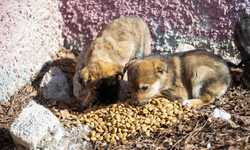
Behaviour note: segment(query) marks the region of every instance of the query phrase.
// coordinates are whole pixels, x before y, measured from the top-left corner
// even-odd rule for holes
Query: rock
[[[176,53],[179,52],[183,52],[197,49],[195,47],[189,44],[180,44],[176,49],[174,52]]]
[[[249,42],[250,36],[250,27],[249,29],[250,23],[250,15],[243,18],[243,19],[238,22],[237,23],[234,32],[234,41],[237,48],[240,51],[242,60],[241,63],[244,64],[244,68],[243,81],[244,81],[246,85],[250,87],[250,40]]]
[[[208,148],[212,147],[211,146],[211,143],[209,143],[205,146]]]
[[[231,119],[231,115],[222,109],[215,108],[215,109],[211,115],[212,117],[216,118],[220,118],[224,121],[226,121],[230,119]]]
[[[58,145],[58,147],[61,147],[62,149],[62,150],[66,149],[77,150],[82,150],[89,149],[87,148],[91,145],[90,142],[85,141],[84,139],[85,137],[89,137],[89,133],[91,130],[88,125],[83,125],[79,127],[73,126],[70,128],[64,127],[63,130],[65,136],[62,139]],[[61,124],[63,124],[62,122]]]
[[[63,132],[59,121],[55,115],[50,111],[44,107],[38,104],[37,104],[33,101],[31,101],[22,111],[19,115],[11,125],[10,129],[10,133],[16,145],[21,145],[26,148],[28,149],[47,148],[56,148],[58,143],[62,137],[63,136]]]
[[[44,76],[40,84],[39,93],[40,94],[46,99],[55,99],[62,100],[70,98],[70,93],[68,84],[68,80],[65,76],[63,72],[57,67],[52,67]]]

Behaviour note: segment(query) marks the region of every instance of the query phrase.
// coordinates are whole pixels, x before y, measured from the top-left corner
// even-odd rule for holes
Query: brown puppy
[[[142,105],[146,104],[149,99],[153,96],[160,96],[168,98],[170,100],[177,100],[181,102],[185,105],[193,106],[196,105],[201,105],[205,103],[211,102],[223,95],[227,92],[230,87],[232,83],[232,77],[229,68],[225,62],[221,59],[212,53],[207,51],[199,50],[192,50],[194,51],[183,52],[161,56],[157,55],[147,57],[143,59],[137,60],[132,61],[127,64],[124,71],[128,71],[128,80],[132,88],[132,92],[133,102],[138,105]]]
[[[85,106],[91,102],[94,103],[97,99],[104,103],[112,103],[117,101],[119,97],[118,95],[120,88],[120,83],[119,81],[123,79],[123,66],[131,60],[143,57],[150,54],[151,38],[149,29],[146,23],[141,19],[137,17],[123,17],[113,21],[102,30],[91,44],[85,56],[84,62],[85,68],[81,63],[81,67],[78,65],[74,79],[74,95],[78,98],[82,100],[82,105]],[[80,83],[82,87],[79,88]]]

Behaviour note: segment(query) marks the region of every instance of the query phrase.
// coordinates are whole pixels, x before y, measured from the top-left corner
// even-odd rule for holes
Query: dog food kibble
[[[96,132],[97,131],[92,130],[91,132],[90,130],[90,133],[92,137],[95,136]]]
[[[115,141],[114,136],[110,141],[111,144],[116,144],[116,139]]]
[[[83,126],[81,125],[83,124],[79,123],[74,124],[78,127]]]
[[[104,142],[100,145],[103,147],[107,145],[107,143],[115,144],[119,141],[122,141],[123,145],[128,143],[127,137],[132,135],[136,135],[140,132],[144,132],[147,137],[149,137],[151,132],[162,130],[168,126],[170,126],[175,123],[182,119],[185,121],[190,121],[190,117],[196,117],[198,116],[197,112],[191,113],[191,108],[187,106],[182,106],[180,102],[176,101],[169,101],[164,98],[154,98],[149,100],[148,104],[140,107],[127,104],[123,103],[112,104],[106,107],[102,105],[99,107],[103,107],[94,111],[92,107],[87,113],[72,112],[69,118],[59,120],[68,120],[63,124],[70,129],[72,124],[77,127],[81,127],[83,123],[94,129],[90,133],[90,137],[83,138],[87,141],[100,141]],[[58,109],[54,109],[54,114],[59,118],[63,118]]]
[[[70,123],[71,122],[66,122],[64,125],[69,128],[71,128]]]
[[[60,112],[55,112],[56,117],[57,116],[60,116],[61,115]]]
[[[96,137],[93,136],[89,139],[92,141],[96,141],[97,140]]]
[[[124,140],[123,143],[125,146],[128,142],[128,140]]]
[[[108,143],[104,142],[100,145],[103,147],[107,145],[107,144]]]
[[[90,138],[87,137],[83,138],[87,141],[90,141]]]
[[[103,139],[103,136],[101,136],[97,139],[100,141],[104,140]]]
[[[148,138],[150,135],[150,130],[146,130],[145,133]]]

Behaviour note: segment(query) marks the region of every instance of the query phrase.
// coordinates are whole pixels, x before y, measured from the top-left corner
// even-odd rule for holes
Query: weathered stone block
[[[28,149],[33,149],[49,147],[54,147],[50,145],[55,145],[55,147],[62,137],[63,136],[63,132],[59,121],[55,115],[49,110],[42,106],[37,104],[33,101],[31,101],[22,111],[19,115],[11,125],[10,130],[11,135],[16,145],[21,145]]]
[[[39,93],[43,95],[44,98],[49,99],[55,99],[55,98],[59,100],[63,100],[71,97],[70,96],[69,92],[70,93],[68,84],[68,80],[65,76],[63,72],[57,67],[52,67],[44,76],[40,84]]]

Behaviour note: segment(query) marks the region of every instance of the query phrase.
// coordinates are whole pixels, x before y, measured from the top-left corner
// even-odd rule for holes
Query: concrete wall
[[[0,102],[4,102],[9,100],[10,96],[14,94],[15,91],[22,87],[26,83],[40,70],[46,60],[52,59],[48,56],[55,54],[60,49],[59,45],[63,43],[62,34],[62,17],[59,11],[58,6],[58,0],[7,0],[1,0],[0,3]]]
[[[0,2],[0,15],[1,19],[0,28],[0,57],[0,101],[7,101],[11,95],[33,77],[36,72],[40,70],[45,61],[49,60],[51,55],[58,51],[59,47],[62,43],[62,38],[64,38],[64,46],[72,50],[84,50],[103,27],[114,19],[123,16],[133,15],[141,17],[148,23],[152,36],[152,49],[156,52],[173,52],[176,47],[182,43],[186,43],[191,44],[196,47],[206,48],[222,56],[229,61],[236,64],[240,61],[239,56],[232,41],[233,30],[236,22],[245,16],[250,14],[250,0],[59,0],[29,0],[10,0]]]

